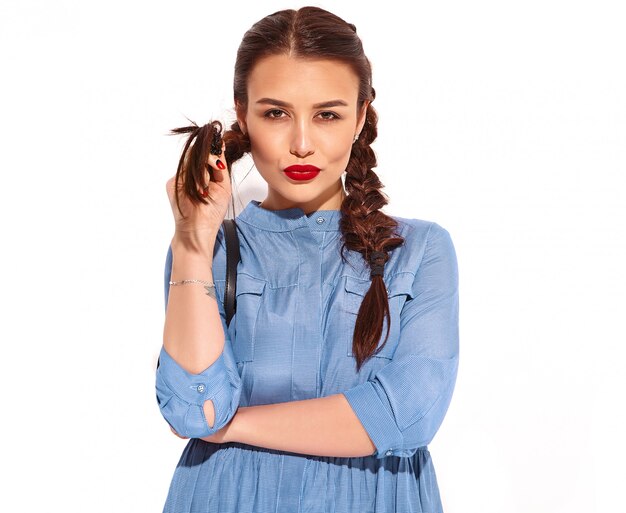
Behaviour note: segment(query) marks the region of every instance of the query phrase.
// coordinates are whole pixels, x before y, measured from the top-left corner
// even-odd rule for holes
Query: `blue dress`
[[[366,361],[358,374],[352,352],[352,335],[359,306],[370,285],[370,271],[361,254],[345,249],[346,262],[340,259],[339,210],[320,210],[308,215],[298,208],[270,211],[252,199],[236,219],[240,242],[241,261],[238,266],[236,314],[227,328],[223,308],[226,261],[224,234],[220,229],[215,246],[213,274],[225,336],[224,353],[201,374],[187,374],[162,348],[156,379],[157,400],[164,418],[181,434],[191,437],[175,470],[164,509],[164,513],[382,513],[443,512],[436,475],[427,446],[439,428],[449,406],[457,377],[459,346],[458,311],[458,273],[456,255],[449,233],[435,222],[393,216],[399,223],[398,232],[406,242],[392,251],[384,269],[391,316],[389,339],[380,353]],[[250,406],[322,397],[343,392],[377,449],[366,457],[321,457],[274,450],[238,443],[215,444],[199,440],[221,429],[232,418],[238,406]],[[216,418],[213,428],[209,428],[201,408],[207,398],[213,400]],[[165,266],[165,299],[167,304],[172,258],[170,247]],[[386,335],[386,325],[379,346]]]

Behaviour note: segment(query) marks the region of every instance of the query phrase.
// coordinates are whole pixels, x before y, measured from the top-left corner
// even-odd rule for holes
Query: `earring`
[[[357,141],[359,137],[360,134],[356,134],[354,138],[353,143]]]

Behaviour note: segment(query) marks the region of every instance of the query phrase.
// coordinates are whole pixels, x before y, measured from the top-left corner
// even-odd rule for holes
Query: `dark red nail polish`
[[[216,163],[217,167],[221,170],[223,170],[225,169],[225,165],[220,161],[222,160],[217,159]]]

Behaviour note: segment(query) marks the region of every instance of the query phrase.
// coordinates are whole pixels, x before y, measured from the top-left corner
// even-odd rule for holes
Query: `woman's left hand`
[[[174,428],[170,426],[171,431],[177,436],[182,439],[188,439],[188,437],[182,436],[175,431]]]
[[[228,436],[233,434],[229,431],[231,427],[232,423],[232,418],[231,421],[225,426],[212,435],[205,437],[199,439],[209,442],[216,443],[227,443],[233,441],[235,441]],[[179,434],[170,426],[171,431],[177,436],[182,439],[187,439],[190,437],[186,437]]]
[[[228,430],[230,430],[232,423],[232,419],[229,423],[212,435],[205,437],[199,438],[202,440],[207,442],[218,443],[226,443],[234,441],[232,438],[232,432]]]

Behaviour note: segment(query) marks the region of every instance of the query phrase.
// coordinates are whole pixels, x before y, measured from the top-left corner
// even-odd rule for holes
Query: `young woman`
[[[388,216],[380,210],[387,202],[375,171],[376,157],[370,146],[377,136],[377,115],[371,104],[375,97],[369,64],[354,26],[320,8],[279,11],[258,21],[244,36],[235,63],[234,96],[237,120],[223,135],[223,145],[219,148],[219,123],[176,129],[176,133],[191,132],[176,175],[166,184],[176,226],[167,257],[165,274],[166,318],[156,386],[160,409],[176,435],[190,439],[175,471],[165,506],[165,512],[259,513],[264,512],[441,512],[442,508],[435,472],[427,446],[436,434],[451,401],[458,368],[458,277],[456,255],[449,233],[436,222]],[[248,152],[269,189],[262,202],[252,200],[236,218],[241,257],[238,267],[236,314],[227,325],[223,306],[226,262],[223,223],[231,197],[230,166]]]

